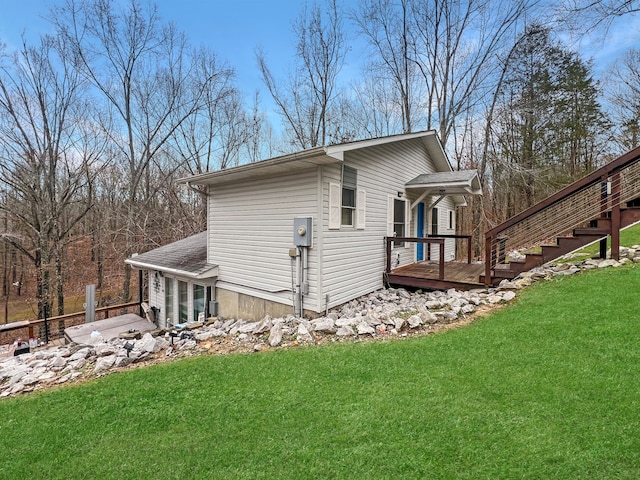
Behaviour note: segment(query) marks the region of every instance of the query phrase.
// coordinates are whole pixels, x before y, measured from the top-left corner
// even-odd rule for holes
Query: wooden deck
[[[422,261],[393,269],[385,275],[385,282],[391,285],[440,290],[445,289],[454,288],[462,290],[467,290],[477,288],[485,288],[484,284],[480,283],[480,277],[484,272],[484,264],[479,264],[456,262],[446,262],[444,268],[444,278],[439,279],[439,264],[435,262]]]

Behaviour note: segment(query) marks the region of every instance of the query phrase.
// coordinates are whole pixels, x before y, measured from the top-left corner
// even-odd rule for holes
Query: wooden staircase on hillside
[[[619,231],[640,221],[640,146],[518,215],[485,233],[485,271],[479,280],[486,285],[496,285],[504,279],[512,279],[524,272],[600,240],[600,257],[605,258],[607,238],[611,237],[611,254],[613,258],[619,259]],[[515,251],[526,253],[521,260],[508,260],[509,254]]]

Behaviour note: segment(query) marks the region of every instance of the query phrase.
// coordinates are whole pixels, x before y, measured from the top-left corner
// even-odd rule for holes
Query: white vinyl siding
[[[208,261],[219,266],[218,287],[238,292],[249,292],[257,297],[292,305],[291,282],[291,261],[289,250],[293,245],[293,218],[298,217],[313,217],[313,247],[308,250],[308,268],[309,292],[304,299],[304,308],[313,310],[317,309],[317,259],[318,253],[317,232],[318,226],[317,217],[317,167],[287,175],[271,176],[228,185],[214,186],[210,188],[208,219],[209,243]]]
[[[389,198],[398,198],[397,193],[405,191],[405,183],[421,173],[431,173],[435,169],[426,154],[421,141],[414,140],[390,145],[383,145],[345,153],[345,162],[358,170],[358,188],[366,192],[366,226],[365,230],[351,229],[334,230],[329,228],[330,185],[334,183],[339,184],[341,171],[340,165],[325,166],[323,172],[323,193],[324,203],[322,223],[324,229],[323,250],[323,294],[329,294],[329,307],[340,304],[383,287],[383,275],[385,264],[385,248],[384,237],[389,236],[388,206]],[[414,256],[415,244],[408,244],[407,248],[399,248],[393,251],[400,254],[400,264],[412,263]],[[412,215],[407,215],[407,233],[412,231]],[[410,203],[413,198],[406,198]]]

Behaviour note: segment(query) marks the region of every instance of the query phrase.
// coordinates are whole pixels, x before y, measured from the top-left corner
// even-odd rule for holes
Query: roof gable
[[[204,173],[182,179],[178,182],[201,185],[218,185],[244,181],[254,178],[258,178],[268,175],[289,174],[296,171],[320,165],[344,162],[344,156],[346,152],[398,142],[420,139],[427,154],[433,162],[437,171],[451,172],[452,169],[436,132],[432,130],[395,135],[314,148],[253,163],[238,166],[227,169]]]

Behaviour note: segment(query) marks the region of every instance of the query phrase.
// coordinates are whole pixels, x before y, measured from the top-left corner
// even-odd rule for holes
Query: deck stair
[[[502,279],[513,279],[519,274],[600,240],[600,255],[605,256],[607,238],[611,237],[612,257],[619,258],[619,231],[640,221],[640,147],[613,161],[527,210],[488,231],[485,235],[485,271],[479,280],[486,285],[497,285]],[[524,252],[524,259],[509,259],[509,252]]]

